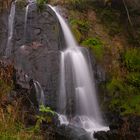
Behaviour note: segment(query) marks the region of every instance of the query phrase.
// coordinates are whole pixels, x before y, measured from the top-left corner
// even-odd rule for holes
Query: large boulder
[[[67,125],[63,125],[59,127],[58,127],[56,131],[56,135],[55,133],[56,137],[56,140],[91,140],[91,137],[89,135],[84,129],[76,127],[72,125],[69,125],[65,126]]]
[[[140,139],[140,117],[138,116],[131,116],[127,117],[123,117],[120,119],[113,119],[113,121],[110,121],[110,130],[106,132],[105,131],[101,131],[94,133],[94,137],[98,139],[99,140],[136,140]]]

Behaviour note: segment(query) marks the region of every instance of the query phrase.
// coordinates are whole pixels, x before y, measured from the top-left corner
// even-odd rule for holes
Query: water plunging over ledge
[[[87,50],[83,48],[78,46],[78,44],[75,40],[68,26],[65,21],[56,10],[56,9],[50,6],[51,9],[55,12],[57,17],[59,20],[62,30],[63,31],[66,43],[66,49],[63,51],[61,51],[60,62],[60,84],[59,89],[58,108],[59,118],[62,124],[68,125],[69,123],[77,127],[83,128],[92,135],[93,131],[106,130],[108,129],[108,127],[104,127],[100,111],[98,105],[96,94],[94,78],[92,71],[89,54]],[[10,14],[12,18],[11,19],[9,15],[9,27],[8,40],[9,42],[7,46],[7,52],[6,50],[7,55],[10,55],[11,51],[9,48],[12,45],[9,45],[11,42],[13,34],[13,29],[15,10],[15,3],[13,4],[11,8],[11,12]],[[36,81],[34,81],[34,85],[36,89],[39,104],[45,104],[44,97],[45,99],[44,94],[40,84]],[[26,8],[25,18],[24,33],[24,38],[26,35],[27,21],[28,13],[30,6],[30,1]]]
[[[44,92],[41,85],[38,81],[34,81],[35,91],[36,89],[36,94],[39,106],[40,105],[45,105],[45,101]]]
[[[13,33],[14,23],[15,13],[15,9],[16,5],[15,7],[15,2],[12,2],[11,7],[11,8],[8,20],[8,38],[6,48],[5,54],[7,58],[8,57],[11,55],[11,50],[12,48],[11,49],[12,45],[11,47],[12,43],[11,42],[13,37]]]
[[[84,128],[84,129],[92,135],[94,131],[105,130],[109,130],[107,129],[109,128],[104,126],[102,117],[100,112],[96,94],[94,76],[93,77],[89,54],[87,50],[83,51],[82,47],[79,47],[77,42],[75,40],[67,24],[60,14],[59,14],[55,8],[49,5],[56,14],[59,20],[64,36],[66,43],[66,50],[65,50],[61,52],[60,73],[60,86],[59,95],[58,112],[62,115],[59,115],[60,120],[61,124],[65,124],[67,125],[69,123],[78,127]]]

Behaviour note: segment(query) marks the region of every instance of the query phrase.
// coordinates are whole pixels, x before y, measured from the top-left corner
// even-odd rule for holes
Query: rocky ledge
[[[140,138],[140,116],[128,116],[130,117],[126,116],[128,117],[120,117],[114,121],[109,125],[110,129],[110,130],[106,132],[102,131],[101,131],[94,133],[94,137],[98,139],[99,140],[139,140]]]

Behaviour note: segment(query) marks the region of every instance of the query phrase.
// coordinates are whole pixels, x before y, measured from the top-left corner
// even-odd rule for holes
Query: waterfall
[[[8,57],[11,55],[11,51],[12,47],[11,49],[12,45],[11,43],[13,36],[13,31],[14,25],[15,11],[15,2],[12,2],[11,7],[11,8],[8,20],[8,38],[7,42],[5,55]]]
[[[96,95],[94,76],[93,77],[92,71],[93,71],[90,63],[88,51],[83,51],[82,47],[79,47],[77,42],[75,40],[67,24],[60,14],[59,14],[55,8],[49,5],[50,7],[56,14],[60,23],[62,30],[63,31],[66,43],[66,50],[65,50],[61,52],[60,73],[60,87],[59,98],[58,111],[61,115],[59,117],[62,124],[68,124],[68,122],[76,126],[83,128],[92,135],[94,131],[104,130],[108,130],[108,127],[103,126],[103,119],[102,119]],[[70,117],[67,112],[66,115],[67,109],[71,112]],[[73,101],[68,101],[72,98],[75,98],[71,100]],[[71,105],[74,103],[76,105]]]
[[[28,14],[30,6],[36,2],[36,0],[27,0],[28,2],[27,7],[26,5],[25,13],[24,26],[24,39],[26,43],[26,32],[27,26]]]
[[[36,92],[37,100],[39,105],[45,105],[45,101],[44,92],[41,85],[38,81],[34,81],[34,84]]]
[[[60,66],[60,71],[61,69],[60,76],[60,88],[58,89],[60,89],[59,93],[60,93],[58,101],[59,102],[58,111],[64,114],[66,113],[66,102],[67,98],[66,100],[66,96],[65,92],[66,94],[65,80],[65,63],[64,56],[65,58],[64,54],[65,56],[64,52],[61,52],[61,54],[60,58],[61,56],[60,60],[61,58],[60,63],[61,63]]]
[[[28,12],[30,4],[29,3],[26,7],[25,12],[25,16],[24,23],[25,21],[24,26],[24,38],[26,42],[26,34],[27,24]]]
[[[71,31],[66,23],[60,14],[56,12],[55,8],[49,5],[53,11],[55,11],[56,14],[59,20],[61,27],[64,27],[62,28],[65,38],[67,47],[74,47],[78,46],[78,45],[74,37],[73,36]]]

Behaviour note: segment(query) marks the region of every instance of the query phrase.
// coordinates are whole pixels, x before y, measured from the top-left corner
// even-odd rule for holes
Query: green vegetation
[[[25,0],[17,0],[16,3],[18,6],[18,7],[23,8],[25,8],[26,4],[27,6],[27,1]]]
[[[113,9],[108,7],[104,8],[98,8],[97,10],[99,18],[100,17],[102,24],[106,27],[104,28],[108,31],[109,35],[114,36],[118,34],[122,31],[122,27],[120,23],[120,15],[119,11]]]
[[[44,5],[48,3],[48,0],[37,0],[36,3],[37,1],[38,10],[41,11],[43,10]]]
[[[121,76],[117,75],[119,77],[113,77],[107,85],[107,88],[111,98],[109,106],[110,109],[114,111],[118,111],[121,115],[132,114],[140,115],[140,99],[139,101],[140,95],[139,96],[140,90],[140,57],[139,52],[140,54],[139,48],[134,48],[132,49],[127,49],[127,50],[123,55],[123,62],[119,62],[124,64],[124,68],[122,69],[126,69],[126,73],[125,74]]]
[[[129,71],[140,71],[140,49],[138,48],[135,48],[131,49],[127,49],[126,53],[124,55],[124,62],[126,66]]]
[[[122,115],[131,114],[140,115],[140,103],[139,99],[140,85],[140,49],[134,47],[138,45],[138,38],[134,38],[133,35],[135,32],[131,31],[134,30],[126,24],[127,16],[123,14],[127,11],[120,9],[115,9],[111,7],[111,1],[106,1],[107,3],[105,7],[97,5],[92,1],[89,5],[89,1],[81,0],[67,0],[62,4],[68,7],[69,11],[69,19],[72,30],[76,38],[80,44],[88,48],[94,55],[99,65],[101,65],[105,70],[107,78],[105,83],[101,83],[102,89],[100,91],[106,93],[102,96],[109,96],[109,100],[105,103],[111,111],[119,112]]]
[[[134,73],[129,73],[126,77],[126,81],[127,83],[136,87],[140,87],[140,73],[138,72],[132,72]]]
[[[19,103],[17,101],[16,103],[17,107],[10,105],[9,105],[4,109],[0,108],[0,137],[1,140],[29,140],[34,139],[39,140],[43,139],[41,137],[41,135],[36,135],[33,131],[29,130],[21,123],[20,122],[18,118],[20,113],[20,108],[18,107]]]
[[[84,20],[72,19],[70,19],[70,24],[73,32],[78,42],[81,42],[84,38],[84,37],[88,35],[85,33],[88,33],[90,26],[88,22]]]
[[[73,9],[77,9],[81,11],[86,9],[87,7],[87,0],[66,0],[66,4],[71,6]]]
[[[38,140],[42,140],[42,135],[40,134],[34,134],[36,133],[32,130],[34,129],[28,129],[25,125],[24,119],[26,118],[26,114],[22,109],[22,96],[18,98],[14,98],[14,101],[10,102],[8,94],[9,95],[13,89],[13,66],[11,65],[7,65],[0,60],[0,66],[1,64],[0,71],[0,139],[3,140],[30,140],[34,139]]]
[[[120,113],[122,115],[133,115],[131,114],[136,115],[140,115],[140,100],[139,102],[140,95],[134,95],[136,96],[132,95],[134,96],[128,96],[130,97],[125,96],[124,98],[114,98],[112,99],[110,104],[109,107],[111,110],[112,111]]]
[[[4,80],[0,79],[0,90],[1,88],[0,95],[0,100],[4,98],[5,94],[6,96],[8,92],[9,94],[10,90],[11,92],[12,86],[8,85]]]
[[[88,38],[88,39],[82,42],[82,46],[83,45],[89,48],[93,53],[98,61],[101,61],[103,59],[104,51],[103,44],[99,38]]]
[[[36,132],[40,131],[41,124],[44,122],[49,123],[53,122],[52,121],[52,119],[55,114],[55,112],[51,110],[51,108],[50,107],[46,107],[43,105],[41,105],[39,110],[41,114],[37,116],[37,121],[35,126],[35,130]]]

